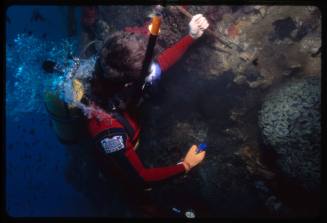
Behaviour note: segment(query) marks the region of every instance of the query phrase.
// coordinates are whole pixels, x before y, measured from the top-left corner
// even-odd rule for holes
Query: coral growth
[[[259,125],[262,131],[264,142],[271,146],[279,156],[277,164],[286,175],[298,180],[306,189],[311,190],[318,187],[320,178],[320,95],[320,79],[316,77],[312,77],[299,80],[291,81],[287,82],[271,92],[267,95],[261,109],[259,117]]]

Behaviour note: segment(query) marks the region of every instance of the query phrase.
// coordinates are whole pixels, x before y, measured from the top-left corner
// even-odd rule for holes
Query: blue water
[[[45,110],[42,98],[42,93],[46,83],[53,80],[51,76],[46,76],[41,69],[41,63],[44,58],[62,60],[66,57],[69,51],[76,53],[80,27],[78,27],[76,36],[68,37],[66,20],[67,12],[67,7],[61,6],[12,6],[7,9],[6,36],[6,81],[5,138],[6,170],[5,184],[6,196],[6,206],[7,214],[14,217],[53,216],[75,216],[79,217],[96,215],[96,211],[84,193],[77,191],[74,187],[65,177],[65,171],[69,159],[67,147],[59,143],[50,125],[50,118]],[[44,19],[40,20],[30,20],[36,9]],[[80,21],[80,9],[76,8],[77,21]]]

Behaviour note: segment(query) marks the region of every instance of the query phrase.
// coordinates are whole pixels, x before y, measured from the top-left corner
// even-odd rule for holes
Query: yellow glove
[[[202,151],[198,153],[197,152],[197,146],[193,144],[187,153],[182,163],[184,166],[187,172],[195,166],[199,164],[204,158],[206,153],[206,151]]]

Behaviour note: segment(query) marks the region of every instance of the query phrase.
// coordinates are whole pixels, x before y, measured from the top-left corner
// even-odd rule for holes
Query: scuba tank
[[[85,130],[83,118],[84,118],[83,114],[80,108],[76,107],[73,103],[68,103],[61,99],[59,91],[52,90],[50,89],[46,89],[44,95],[44,103],[49,115],[50,115],[52,127],[60,142],[67,144],[73,144],[78,142],[83,135]],[[81,101],[84,95],[84,89],[83,85],[81,81],[73,77],[73,74],[69,74],[70,76],[65,80],[67,81],[70,77],[71,88],[73,92],[73,101],[77,102]],[[43,66],[44,70],[49,73],[56,71],[63,72],[57,68],[55,63],[50,61],[44,61]]]

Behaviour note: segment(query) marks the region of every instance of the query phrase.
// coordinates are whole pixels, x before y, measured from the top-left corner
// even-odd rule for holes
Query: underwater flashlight
[[[154,49],[158,35],[159,35],[159,31],[161,23],[161,17],[156,15],[152,17],[152,19],[150,33],[150,34],[147,47],[144,58],[141,73],[141,78],[135,83],[134,88],[135,94],[134,92],[135,98],[138,98],[139,102],[137,103],[138,107],[142,102],[142,96],[141,98],[143,88],[145,81],[145,80],[149,73],[149,70],[154,52]]]
[[[201,152],[206,150],[207,149],[207,145],[203,143],[199,144],[196,150],[196,154],[200,153]]]

